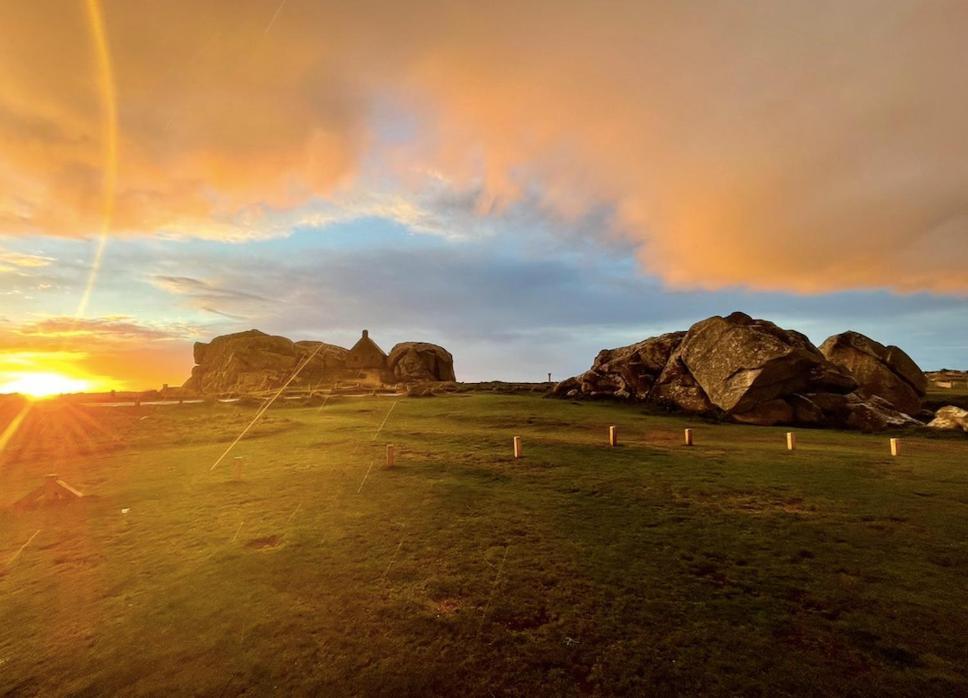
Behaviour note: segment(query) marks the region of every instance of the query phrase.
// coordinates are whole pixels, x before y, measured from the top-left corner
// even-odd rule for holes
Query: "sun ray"
[[[30,411],[32,404],[28,401],[20,411],[6,427],[0,435],[0,456],[4,453],[7,447],[20,428],[24,420]]]
[[[93,417],[84,409],[70,404],[69,409],[73,418],[80,424],[88,428],[88,433],[96,433],[114,441],[118,441],[120,436],[114,431],[107,428],[100,422]]]

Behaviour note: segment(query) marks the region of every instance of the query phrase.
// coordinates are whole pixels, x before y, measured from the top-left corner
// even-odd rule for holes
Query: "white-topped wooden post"
[[[613,425],[614,426],[609,426],[609,434],[608,438],[610,447],[617,447],[617,427]]]
[[[786,438],[787,450],[795,450],[796,446],[796,436],[794,432],[786,432]]]
[[[513,454],[515,459],[518,459],[522,457],[522,451],[521,436],[513,436]]]
[[[234,459],[235,480],[242,480],[242,470],[243,456],[235,456]]]
[[[393,467],[395,464],[395,446],[391,444],[387,444],[386,449],[386,467]]]
[[[890,447],[891,455],[895,457],[900,455],[901,444],[899,438],[890,438]]]
[[[684,431],[684,442],[686,446],[693,446],[693,433],[691,428],[685,428]]]

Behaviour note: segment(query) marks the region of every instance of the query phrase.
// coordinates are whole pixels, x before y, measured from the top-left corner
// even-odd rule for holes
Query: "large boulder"
[[[946,430],[955,430],[959,429],[968,433],[968,410],[963,409],[956,406],[946,406],[939,409],[935,414],[935,418],[928,423],[928,427]]]
[[[444,381],[456,381],[453,362],[453,357],[450,352],[438,345],[424,342],[405,342],[394,345],[387,359],[387,366],[397,380],[401,382]]]
[[[249,392],[279,388],[290,378],[299,366],[306,362],[293,384],[302,385],[338,378],[345,370],[346,349],[321,342],[293,342],[285,337],[273,336],[255,329],[217,337],[208,343],[195,343],[194,350],[196,365],[183,387],[203,393]]]
[[[712,403],[727,413],[740,414],[762,410],[761,406],[784,396],[819,388],[833,392],[849,392],[857,386],[850,376],[829,363],[808,338],[796,331],[782,329],[769,321],[755,320],[743,313],[734,313],[726,317],[715,316],[692,325],[680,348],[680,358]],[[783,411],[775,406],[769,412],[777,414]]]
[[[852,393],[848,396],[848,413],[844,423],[835,425],[867,432],[871,432],[912,427],[919,427],[923,424],[905,413],[895,409],[891,403],[877,396],[866,396],[856,393]]]
[[[829,361],[849,371],[859,383],[859,390],[863,395],[880,397],[902,412],[912,415],[918,413],[927,388],[927,378],[914,361],[902,350],[895,346],[885,346],[857,332],[850,331],[830,337],[820,346],[820,350]]]
[[[589,370],[577,377],[561,382],[552,390],[558,396],[612,397],[621,399],[646,400],[686,332],[674,332],[644,340],[638,343],[613,349],[606,349],[599,352]]]

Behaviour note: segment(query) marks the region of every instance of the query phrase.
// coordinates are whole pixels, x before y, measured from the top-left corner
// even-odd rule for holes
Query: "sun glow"
[[[67,393],[85,392],[91,388],[91,381],[50,372],[21,373],[16,379],[0,385],[0,393],[19,393],[35,399],[40,399]]]

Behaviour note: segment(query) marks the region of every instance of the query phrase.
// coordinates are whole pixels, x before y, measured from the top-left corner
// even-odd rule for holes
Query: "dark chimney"
[[[368,338],[368,331],[367,329],[363,329],[362,332],[362,337],[364,338]]]

